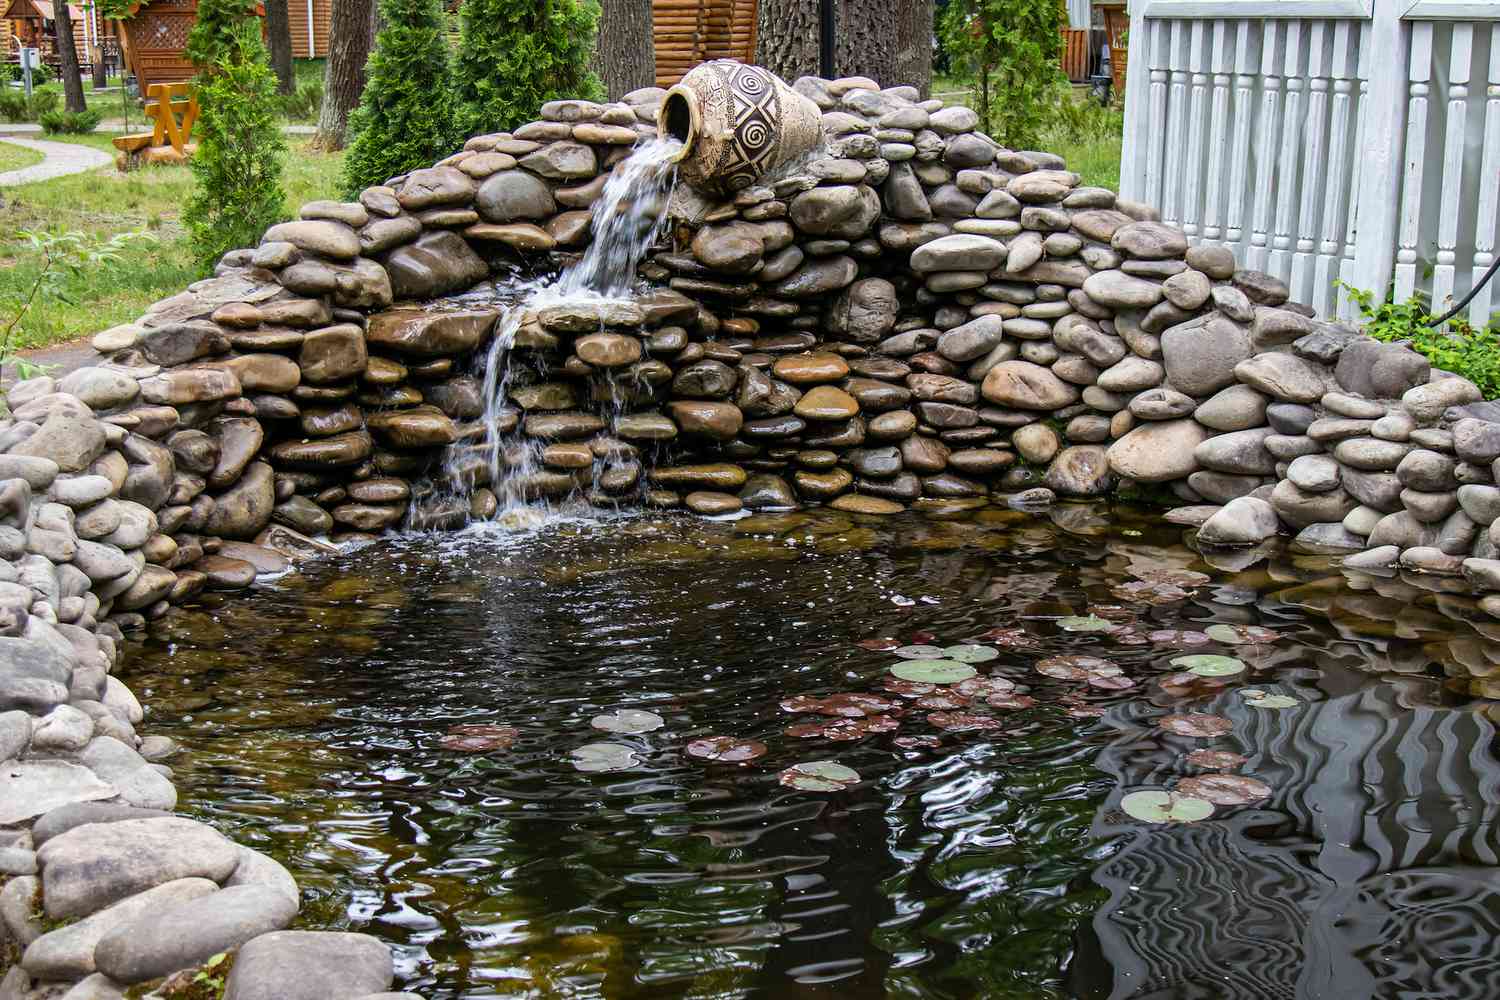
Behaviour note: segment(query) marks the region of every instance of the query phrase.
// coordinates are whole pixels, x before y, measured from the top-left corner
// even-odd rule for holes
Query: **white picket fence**
[[[1193,241],[1229,246],[1243,265],[1287,280],[1295,298],[1327,314],[1349,315],[1350,306],[1333,286],[1335,279],[1379,293],[1392,286],[1400,301],[1422,292],[1440,307],[1466,294],[1494,260],[1500,227],[1500,0],[1132,0],[1121,195],[1160,206],[1163,218],[1182,226]],[[1467,315],[1481,326],[1500,304],[1499,277],[1475,297]]]

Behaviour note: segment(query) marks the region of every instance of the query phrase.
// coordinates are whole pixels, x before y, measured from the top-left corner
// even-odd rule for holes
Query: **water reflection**
[[[1500,995],[1486,951],[1497,918],[1494,727],[1489,714],[1494,629],[1468,598],[1421,580],[1347,580],[1320,557],[1279,552],[1271,560],[1206,563],[1176,533],[1134,510],[1070,505],[1045,516],[995,509],[878,521],[826,513],[759,516],[728,523],[645,517],[563,521],[533,535],[409,536],[171,619],[136,652],[129,677],[151,708],[153,730],[177,737],[191,750],[174,764],[189,807],[288,863],[305,889],[304,921],[365,929],[399,945],[403,980],[433,997],[1471,997]],[[1005,648],[991,671],[1028,689],[1038,707],[1003,713],[999,732],[942,733],[908,710],[900,734],[940,736],[938,749],[901,750],[885,735],[848,743],[791,739],[779,702],[789,694],[879,690],[890,656],[853,645],[873,635],[958,642],[998,627],[1022,628],[1035,642]],[[1182,758],[1200,745],[1240,752],[1273,797],[1190,826],[1151,827],[1123,817],[1119,796],[1200,772]],[[1216,621],[1272,628],[1278,641],[1228,650],[1250,666],[1246,680],[1186,692],[1153,682],[1182,651],[1144,639],[1154,629],[1200,629]],[[576,773],[567,752],[602,736],[588,720],[614,708],[646,708],[667,720],[659,731],[623,737],[642,763],[612,775]],[[1062,652],[1110,657],[1138,686],[1100,691],[1038,676],[1033,661]],[[851,792],[814,796],[777,785],[779,769],[814,758],[838,759],[866,779]],[[1184,601],[1124,603],[1116,585],[1166,567],[1210,574]],[[521,732],[512,750],[477,756],[453,754],[438,744],[450,724],[498,721]],[[705,765],[681,754],[687,741],[712,734],[763,740],[772,750],[749,766]],[[1212,741],[1164,735],[1151,721],[1166,711],[1210,712],[1232,720],[1233,733]],[[1064,633],[1055,619],[1094,611],[1135,620],[1126,633]],[[1289,710],[1254,709],[1237,691],[1249,685],[1297,698]]]

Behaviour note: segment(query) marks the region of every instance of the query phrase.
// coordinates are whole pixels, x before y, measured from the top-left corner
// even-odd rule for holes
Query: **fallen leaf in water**
[[[688,756],[704,760],[727,763],[743,763],[762,756],[769,750],[765,743],[753,740],[743,740],[727,736],[699,738],[688,743],[685,750]]]
[[[440,744],[444,749],[469,753],[478,753],[509,748],[519,736],[519,731],[512,727],[495,724],[458,724],[450,727],[446,735],[440,739]]]
[[[781,771],[777,779],[784,786],[800,790],[822,792],[834,792],[852,787],[861,780],[859,774],[852,769],[832,761],[823,760],[798,764]]]
[[[1003,724],[1001,720],[991,716],[957,712],[932,712],[927,717],[927,721],[934,727],[954,732],[993,730],[1001,728]]]
[[[1272,789],[1266,784],[1254,778],[1241,775],[1211,774],[1184,778],[1179,781],[1176,789],[1179,793],[1202,799],[1217,805],[1242,805],[1260,801],[1270,796]]]
[[[1135,819],[1151,823],[1193,822],[1212,816],[1214,806],[1206,800],[1187,795],[1157,790],[1143,790],[1130,793],[1122,797],[1120,805],[1125,813]]]
[[[898,640],[883,638],[874,638],[859,641],[855,644],[862,649],[873,651],[884,651],[898,648],[901,644]]]
[[[661,716],[648,711],[632,709],[619,709],[612,713],[594,717],[591,721],[591,727],[605,731],[626,734],[638,734],[653,731],[664,726],[664,720]]]
[[[639,758],[630,748],[617,744],[600,743],[581,746],[571,751],[574,765],[577,770],[587,772],[602,772],[620,770],[632,767],[639,763]]]
[[[1228,751],[1205,749],[1199,749],[1188,754],[1183,758],[1186,762],[1199,767],[1218,770],[1235,768],[1244,764],[1249,759],[1241,754]]]
[[[1166,715],[1156,720],[1156,726],[1174,735],[1197,738],[1209,738],[1224,735],[1233,730],[1233,725],[1228,719],[1214,715],[1198,713]]]
[[[943,685],[956,683],[976,675],[977,671],[971,665],[943,659],[914,659],[898,663],[890,668],[890,673],[899,678],[906,680]]]

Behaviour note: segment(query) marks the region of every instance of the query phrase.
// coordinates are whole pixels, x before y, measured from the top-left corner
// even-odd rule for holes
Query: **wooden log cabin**
[[[333,0],[287,0],[288,12],[288,22],[293,59],[322,58],[328,56],[329,34]]]
[[[6,62],[18,64],[20,46],[39,48],[43,64],[55,69],[59,62],[56,43],[56,15],[53,0],[9,0],[0,16],[0,37]],[[101,58],[115,72],[120,65],[118,23],[100,15],[92,0],[68,4],[75,49],[82,70],[86,75]]]
[[[653,32],[658,86],[669,87],[677,83],[688,70],[699,63],[713,59],[730,58],[746,62],[754,61],[758,0],[652,0]]]

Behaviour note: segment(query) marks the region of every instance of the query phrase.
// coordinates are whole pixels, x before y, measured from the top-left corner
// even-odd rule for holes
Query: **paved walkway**
[[[33,123],[0,122],[0,136],[33,135],[41,134],[42,130],[40,125]],[[286,135],[309,136],[316,133],[316,125],[283,125],[282,130]],[[119,134],[128,130],[122,123],[96,125],[94,132],[100,134]],[[144,131],[150,123],[133,122],[129,129],[137,132]]]
[[[114,161],[111,155],[103,151],[78,144],[13,137],[7,137],[5,141],[43,154],[45,158],[42,162],[28,167],[0,173],[0,187],[10,187],[84,172],[103,166],[111,165]]]

